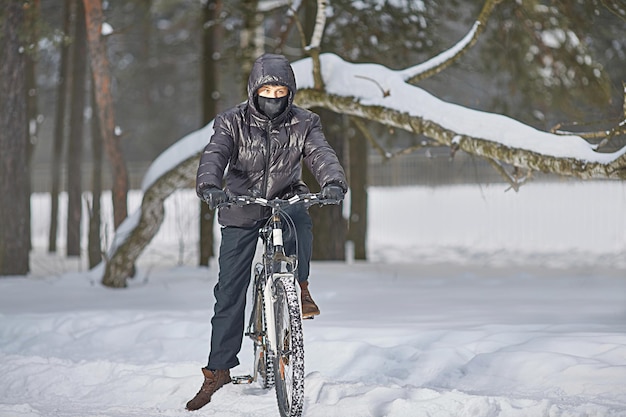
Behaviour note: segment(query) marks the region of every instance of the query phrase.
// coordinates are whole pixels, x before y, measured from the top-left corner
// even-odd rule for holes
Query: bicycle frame
[[[304,194],[295,196],[288,200],[277,199],[269,200],[262,198],[246,196],[237,196],[224,205],[236,205],[257,204],[271,208],[271,216],[259,232],[263,242],[263,249],[262,261],[256,265],[253,290],[253,305],[246,335],[252,339],[254,344],[254,373],[250,376],[234,377],[233,381],[237,383],[258,381],[262,377],[261,384],[263,388],[276,387],[276,394],[281,417],[301,417],[304,400],[304,357],[303,344],[301,290],[297,280],[297,255],[286,256],[284,249],[281,215],[291,223],[291,219],[283,213],[283,207],[299,203],[309,206],[316,204],[337,204],[338,201],[324,200],[317,194]]]

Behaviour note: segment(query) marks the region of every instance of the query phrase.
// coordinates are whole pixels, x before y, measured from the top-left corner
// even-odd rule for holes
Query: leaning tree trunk
[[[125,221],[120,228],[126,233],[119,238],[124,239],[121,243],[113,241],[113,252],[107,263],[102,281],[105,285],[119,288],[126,287],[127,278],[131,277],[135,262],[145,247],[157,233],[162,223],[164,216],[164,199],[178,189],[191,186],[190,179],[195,178],[198,164],[198,155],[194,154],[163,175],[144,192],[141,209]],[[127,221],[130,229],[126,230]]]
[[[103,19],[101,0],[82,0],[84,1],[90,61],[96,98],[99,121],[105,149],[107,155],[112,168],[113,178],[112,194],[114,217],[114,225],[116,229],[127,216],[128,175],[119,140],[114,133],[115,126],[114,121],[113,102],[111,94],[111,78],[105,43],[101,35]]]

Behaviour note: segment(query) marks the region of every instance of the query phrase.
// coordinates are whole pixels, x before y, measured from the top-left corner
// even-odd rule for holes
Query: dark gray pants
[[[239,365],[237,355],[241,348],[245,323],[245,316],[246,296],[251,277],[252,262],[254,257],[260,229],[266,222],[261,221],[251,228],[225,227],[221,230],[222,237],[219,256],[219,265],[220,269],[217,283],[214,289],[215,301],[214,314],[212,321],[211,347],[207,369],[229,369]],[[313,237],[312,232],[312,222],[307,209],[301,205],[287,207],[285,211],[290,215],[296,226],[296,230],[298,249],[298,281],[304,281],[308,279]],[[286,221],[283,220],[285,250],[287,255],[295,254],[295,241],[293,233],[288,233]]]

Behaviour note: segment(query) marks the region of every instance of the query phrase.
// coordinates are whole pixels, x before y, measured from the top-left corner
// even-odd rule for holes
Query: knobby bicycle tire
[[[281,417],[301,417],[304,400],[304,350],[301,313],[293,276],[282,276],[274,282],[276,297],[274,306],[277,338],[278,345],[274,357],[274,372],[277,401]]]
[[[252,333],[254,336],[254,362],[257,381],[262,388],[266,389],[274,387],[274,382],[273,361],[267,352],[266,335],[266,319],[263,305],[264,301],[263,290],[260,285],[255,285],[255,294],[252,320]],[[261,275],[258,279],[263,279]]]

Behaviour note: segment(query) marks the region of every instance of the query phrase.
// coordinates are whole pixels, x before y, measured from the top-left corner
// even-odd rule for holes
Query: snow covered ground
[[[323,315],[305,323],[305,417],[427,416],[432,417],[569,417],[626,416],[626,264],[625,187],[619,183],[531,184],[518,193],[503,193],[504,187],[370,189],[369,262],[313,262],[311,289]],[[198,206],[181,197],[172,197],[177,225],[165,225],[154,243],[140,259],[139,274],[124,291],[101,287],[98,272],[86,272],[83,263],[44,253],[45,209],[34,218],[35,247],[31,277],[0,278],[0,417],[77,417],[190,416],[183,406],[201,385],[200,369],[205,363],[208,350],[216,268],[195,268],[191,244],[176,234],[174,248],[167,228],[185,229],[184,212]],[[274,392],[253,386],[229,385],[218,392],[210,404],[194,414],[201,416],[277,416]],[[251,372],[252,347],[246,340],[233,375]],[[193,241],[193,224],[183,236]]]

